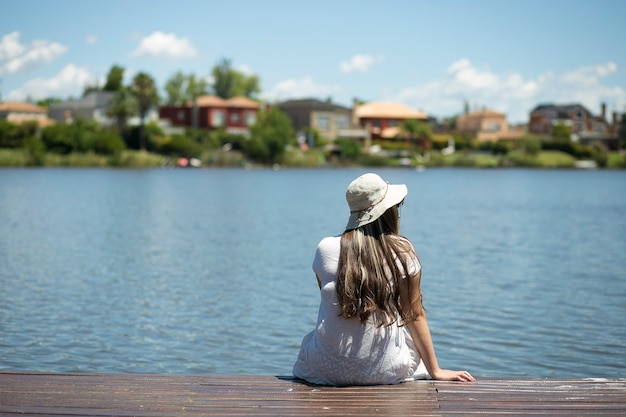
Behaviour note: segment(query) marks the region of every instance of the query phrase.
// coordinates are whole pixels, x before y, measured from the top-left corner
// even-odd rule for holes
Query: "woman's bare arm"
[[[407,309],[407,316],[412,317],[406,324],[413,340],[415,346],[426,366],[429,373],[434,379],[445,380],[470,381],[475,381],[474,377],[467,371],[453,371],[440,368],[436,356],[428,323],[423,309],[421,303],[421,294],[419,284],[421,276],[421,270],[416,276],[412,277],[411,293],[409,295],[409,285],[402,286],[401,297],[403,309]]]

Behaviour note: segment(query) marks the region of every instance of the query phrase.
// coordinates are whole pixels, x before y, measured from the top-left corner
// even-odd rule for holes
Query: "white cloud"
[[[383,57],[380,55],[376,56],[370,55],[355,55],[348,60],[341,62],[339,67],[341,72],[347,73],[360,72],[367,72],[372,65],[379,63],[383,61]]]
[[[388,98],[405,103],[415,108],[421,108],[430,114],[438,116],[451,116],[461,112],[465,101],[475,108],[485,107],[507,113],[509,123],[527,122],[530,111],[540,103],[581,103],[595,114],[599,113],[600,103],[605,102],[620,111],[626,103],[626,92],[622,87],[604,85],[604,78],[618,71],[617,65],[611,62],[604,64],[580,68],[560,74],[555,74],[548,71],[532,79],[526,79],[520,74],[515,72],[498,74],[486,68],[478,68],[467,59],[461,59],[449,65],[445,78],[402,90]]]
[[[617,65],[610,62],[605,64],[587,67],[583,67],[566,73],[562,75],[561,80],[566,83],[586,85],[593,85],[598,83],[599,78],[609,75],[617,71]]]
[[[248,65],[244,64],[239,64],[241,65],[236,65],[234,69],[239,72],[247,76],[255,75],[254,74],[252,70]]]
[[[168,34],[158,31],[140,40],[139,46],[131,55],[140,57],[145,56],[149,57],[173,59],[178,58],[192,58],[197,56],[197,52],[191,43],[189,39],[179,37],[172,33]]]
[[[315,83],[311,77],[307,76],[298,80],[296,79],[289,79],[278,83],[267,92],[262,94],[262,98],[269,101],[273,101],[300,98],[315,98],[332,96],[341,92],[341,87],[334,85],[324,85]]]
[[[73,64],[69,64],[53,77],[48,79],[38,78],[29,81],[19,88],[10,92],[7,98],[10,100],[22,101],[29,97],[35,99],[40,99],[48,97],[55,97],[66,98],[70,96],[77,96],[81,95],[85,86],[89,84],[95,84],[94,77],[84,68],[77,67]]]
[[[13,74],[22,73],[52,61],[66,52],[67,47],[58,43],[45,40],[34,40],[31,44],[27,45],[20,43],[20,33],[16,31],[3,36],[0,46],[0,74]]]
[[[85,41],[89,44],[94,44],[98,42],[98,37],[94,35],[87,35]]]

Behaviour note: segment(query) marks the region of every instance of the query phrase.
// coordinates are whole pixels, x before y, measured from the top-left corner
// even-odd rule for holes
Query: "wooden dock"
[[[421,381],[391,386],[347,387],[343,388],[325,387],[304,384],[290,377],[246,376],[201,376],[114,374],[59,374],[12,372],[0,372],[0,416],[201,416],[455,416],[488,415],[525,416],[533,415],[570,416],[626,416],[626,379],[541,380],[537,379],[519,380],[481,379],[474,383],[459,383],[432,381]]]

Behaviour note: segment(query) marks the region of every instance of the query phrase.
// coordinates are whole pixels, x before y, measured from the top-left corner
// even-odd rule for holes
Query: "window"
[[[349,127],[349,120],[347,116],[344,115],[340,115],[335,117],[335,124],[338,129],[347,128]]]
[[[250,112],[249,112],[245,114],[245,122],[247,126],[251,126],[255,124],[256,120],[256,113]]]
[[[327,116],[317,116],[316,119],[316,127],[321,130],[327,130],[329,127],[329,117]]]
[[[485,126],[485,130],[488,131],[500,131],[501,129],[501,125],[497,123],[487,123]]]
[[[398,122],[399,121],[391,119],[393,120],[389,120],[389,126],[392,127],[396,127],[398,124]]]
[[[230,123],[233,124],[238,124],[240,120],[240,114],[236,112],[230,114]]]
[[[381,124],[381,123],[380,119],[374,119],[372,122],[372,126],[378,128],[380,128]]]
[[[184,121],[185,119],[185,114],[183,110],[179,110],[177,114],[177,117],[178,121]]]
[[[212,113],[211,122],[212,126],[217,127],[224,126],[225,122],[225,112],[222,110],[214,110]]]

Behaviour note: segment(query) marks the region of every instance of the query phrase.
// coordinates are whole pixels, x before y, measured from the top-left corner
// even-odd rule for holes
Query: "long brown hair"
[[[341,238],[341,242],[336,289],[341,310],[341,316],[345,318],[358,317],[363,324],[372,316],[379,326],[389,326],[400,318],[401,324],[423,312],[419,287],[420,274],[416,277],[409,277],[409,262],[418,262],[417,257],[409,241],[399,234],[399,220],[398,205],[390,208],[375,221],[355,229],[344,232]],[[412,294],[416,290],[420,295],[418,300],[412,300],[413,309],[403,309],[400,297],[402,285],[408,286],[406,294]],[[415,284],[419,288],[411,288]]]

